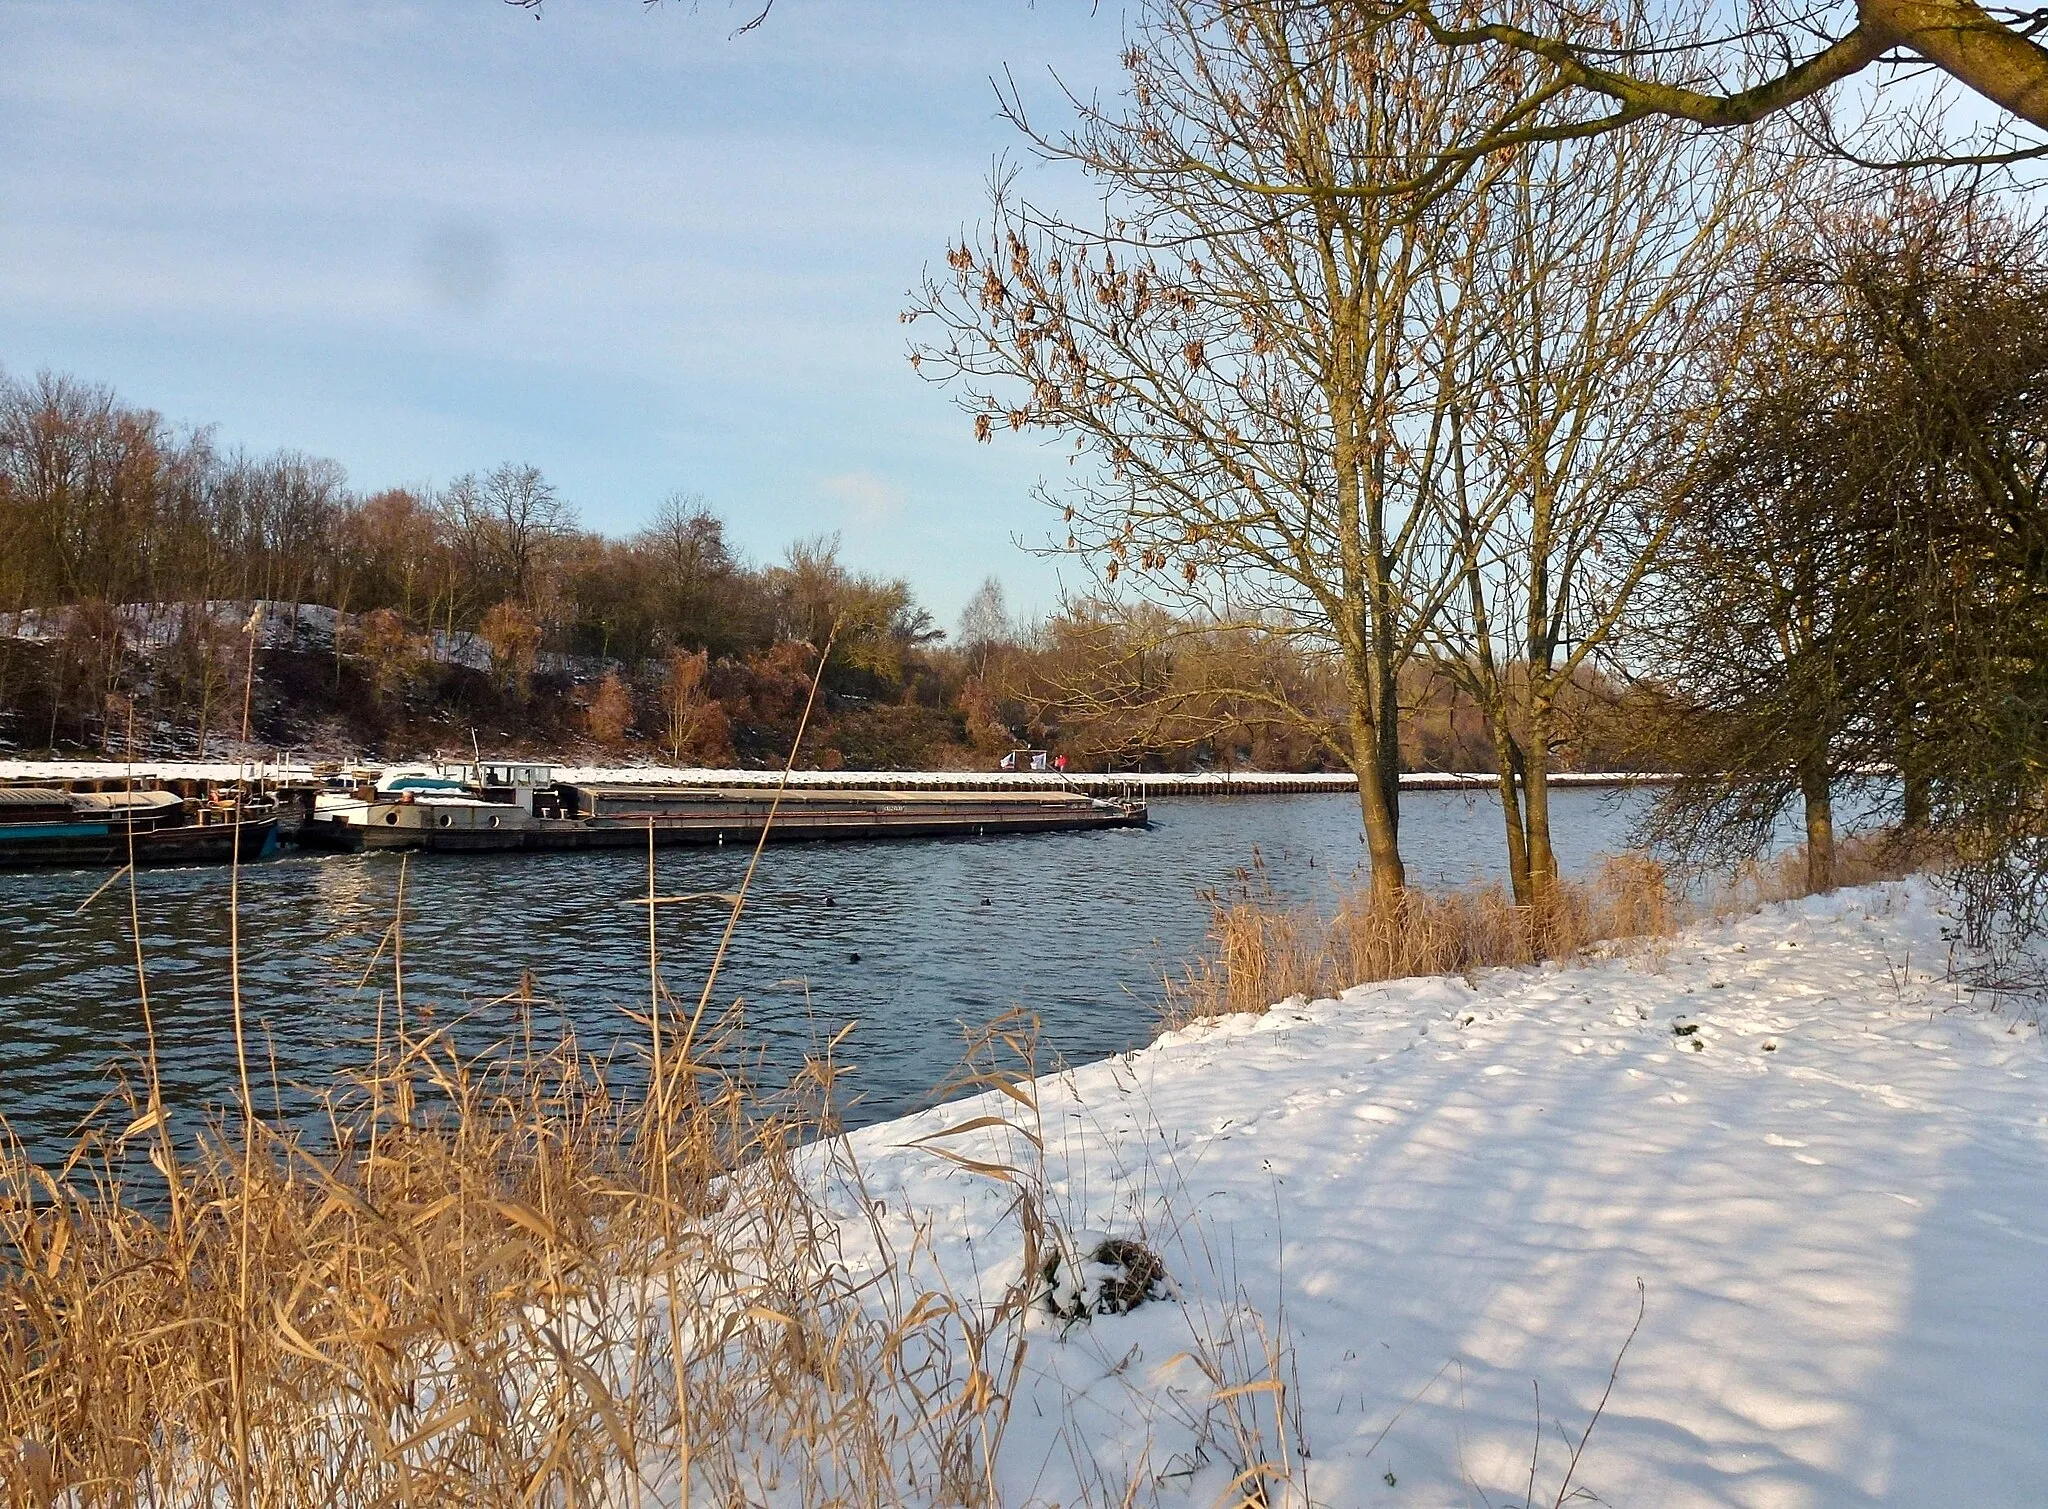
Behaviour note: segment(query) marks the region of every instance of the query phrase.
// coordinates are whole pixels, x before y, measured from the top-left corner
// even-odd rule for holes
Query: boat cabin
[[[543,763],[491,760],[442,764],[440,774],[460,784],[472,796],[485,801],[508,802],[529,815],[534,815],[536,794],[551,790],[554,784],[553,766]]]

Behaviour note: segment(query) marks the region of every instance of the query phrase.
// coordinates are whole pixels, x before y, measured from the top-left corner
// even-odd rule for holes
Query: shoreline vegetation
[[[2047,1503],[2048,1286],[2041,946],[2048,924],[2048,210],[1995,169],[2029,151],[1951,158],[1938,104],[1874,113],[1852,148],[1758,97],[1614,113],[1530,59],[1684,55],[1641,9],[1595,7],[1552,42],[1475,10],[1142,0],[1126,19],[1122,87],[1038,102],[1006,73],[996,103],[1048,193],[1005,169],[907,296],[908,362],[959,406],[961,435],[1061,454],[1045,522],[1078,593],[1024,622],[989,577],[948,637],[904,579],[852,565],[832,535],[750,562],[701,498],[673,493],[624,538],[593,531],[538,467],[511,461],[430,487],[354,492],[338,463],[290,451],[254,457],[73,376],[0,374],[0,750],[144,762],[294,748],[340,757],[544,748],[595,761],[806,772],[986,766],[1021,744],[1093,771],[1352,771],[1370,884],[1323,913],[1217,894],[1210,951],[1168,980],[1152,1044],[1079,1067],[1044,1062],[1029,1004],[978,1029],[932,1109],[844,1135],[833,1106],[854,1036],[824,1037],[788,1083],[766,1082],[719,987],[768,829],[733,895],[664,895],[649,824],[644,1002],[619,1045],[594,1053],[528,987],[477,1009],[499,1044],[470,1054],[408,983],[406,875],[374,960],[376,1046],[308,1128],[269,1111],[243,1009],[242,866],[230,865],[225,928],[237,1095],[200,1127],[166,1110],[133,856],[99,893],[126,908],[145,1055],[58,1168],[0,1127],[0,1498],[28,1506],[1055,1506],[1649,1505]],[[1409,885],[1399,820],[1406,773],[1475,772],[1497,798],[1506,886],[1431,896]],[[1560,872],[1551,788],[1595,771],[1670,772],[1630,854],[1583,880]],[[704,977],[663,968],[663,907],[728,907]],[[1761,863],[1795,812],[1804,850]],[[1837,802],[1882,831],[1838,834]]]
[[[1407,977],[1472,976],[1486,969],[1575,962],[1602,948],[1660,947],[1684,928],[1816,894],[1807,850],[1801,844],[1690,888],[1679,885],[1663,862],[1636,850],[1608,858],[1590,877],[1559,879],[1543,903],[1520,907],[1498,883],[1439,893],[1408,887],[1393,898],[1355,890],[1328,912],[1255,894],[1240,898],[1211,895],[1210,951],[1165,981],[1161,1019],[1165,1031],[1219,1016],[1262,1012],[1278,1001],[1322,998],[1362,984]],[[1851,837],[1836,844],[1830,890],[1894,881],[1938,867],[1931,854],[1890,834]]]
[[[873,610],[860,596],[876,584],[838,563],[835,545],[812,543],[822,554],[758,571],[758,644],[721,653],[682,630],[681,647],[644,654],[585,641],[567,629],[506,641],[503,625],[434,627],[388,621],[392,608],[342,610],[322,600],[175,599],[0,609],[0,755],[42,760],[127,759],[209,764],[262,750],[299,749],[327,759],[406,760],[482,740],[494,755],[565,756],[570,764],[744,768],[771,775],[782,765],[816,648],[805,635]],[[950,642],[921,608],[907,607],[894,627],[856,629],[861,656],[834,660],[799,770],[989,770],[1015,747],[1058,749],[1076,770],[1161,773],[1218,770],[1312,773],[1344,769],[1339,755],[1233,689],[1252,673],[1313,681],[1307,666],[1257,632],[1219,627],[1162,651],[1151,643],[1161,626],[1123,624],[1101,603],[1078,601],[1034,624],[1012,619],[992,578]],[[1412,713],[1401,750],[1410,771],[1478,774],[1489,769],[1479,710],[1443,667],[1417,666],[1403,686]],[[1560,771],[1635,769],[1647,758],[1620,735],[1632,713],[1624,690],[1589,673],[1572,691],[1559,741]],[[251,740],[235,737],[244,692],[250,702]],[[1317,687],[1334,709],[1342,691]]]
[[[787,1086],[756,1084],[745,1068],[744,1019],[714,1004],[716,974],[690,990],[663,975],[656,932],[644,962],[650,984],[630,1057],[651,1089],[630,1097],[613,1086],[619,1061],[555,1030],[547,1003],[522,993],[476,1009],[501,1018],[497,1048],[462,1056],[451,1031],[405,987],[405,895],[382,943],[375,1055],[326,1094],[319,1136],[267,1119],[245,1058],[242,1099],[202,1128],[175,1130],[152,1088],[147,1057],[60,1169],[39,1168],[18,1143],[0,1148],[0,1473],[13,1504],[677,1503],[687,1475],[695,1502],[1008,1504],[1045,1501],[1018,1486],[1018,1456],[1045,1451],[1042,1423],[1016,1417],[1026,1395],[1045,1408],[1046,1349],[1154,1300],[1173,1315],[1172,1419],[1151,1419],[1158,1446],[1112,1470],[1091,1450],[1085,1387],[1063,1403],[1075,1477],[1062,1502],[1310,1503],[1304,1417],[1332,1401],[1299,1376],[1301,1338],[1275,1296],[1270,1306],[1233,1287],[1228,1264],[1159,1168],[1123,1168],[1081,1219],[1057,1170],[1091,1134],[1049,1117],[1044,1101],[1067,1093],[1064,1069],[1046,1078],[1027,1011],[988,1024],[969,1045],[960,1075],[937,1098],[978,1097],[857,1134],[839,1136],[832,1100],[843,1040],[824,1042]],[[1267,1009],[1297,1015],[1305,1000],[1399,975],[1432,976],[1460,990],[1540,959],[1627,957],[1653,970],[1679,934],[1684,913],[1662,871],[1640,856],[1616,860],[1539,920],[1498,890],[1400,897],[1391,908],[1368,889],[1328,919],[1254,901],[1216,907],[1215,953],[1167,984],[1162,1044]],[[867,1182],[908,1155],[949,1181],[947,1198],[992,1215],[1001,1242],[977,1251],[941,1206],[903,1205]],[[1802,893],[1803,858],[1753,871],[1709,909],[1714,916]],[[1156,1123],[1147,1133],[1179,1147],[1191,1126]],[[1851,851],[1862,875],[1883,868],[1878,847]],[[1122,1205],[1158,1207],[1110,1233]],[[146,1026],[148,961],[136,953]]]

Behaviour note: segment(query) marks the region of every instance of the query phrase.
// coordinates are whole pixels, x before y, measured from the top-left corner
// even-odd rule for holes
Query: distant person
[[[1054,763],[1056,770],[1063,775],[1066,771],[1068,762],[1066,756],[1062,753],[1055,758]]]

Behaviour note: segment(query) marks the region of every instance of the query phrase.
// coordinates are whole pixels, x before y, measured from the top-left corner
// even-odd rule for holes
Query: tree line
[[[688,494],[667,497],[644,528],[619,539],[583,528],[573,506],[537,467],[509,463],[432,488],[353,491],[340,463],[290,450],[261,456],[222,446],[211,429],[179,430],[101,385],[45,372],[0,387],[0,735],[16,748],[126,748],[137,720],[157,753],[205,755],[240,733],[245,689],[259,738],[343,743],[369,752],[412,753],[435,741],[464,746],[478,726],[532,745],[586,739],[625,755],[707,764],[780,762],[793,736],[819,646],[832,639],[823,706],[803,761],[869,767],[987,764],[1019,745],[1059,749],[1081,768],[1160,769],[1212,763],[1309,770],[1333,763],[1325,741],[1236,693],[1241,660],[1321,701],[1333,726],[1342,722],[1343,694],[1279,636],[1247,636],[1219,623],[1163,649],[1155,632],[1087,599],[1032,622],[1015,619],[991,577],[948,639],[903,580],[849,569],[832,538],[801,539],[765,566],[743,560],[715,512]],[[1409,761],[1424,768],[1475,768],[1477,723],[1448,678],[1416,676]],[[304,620],[296,651],[244,633],[254,604]],[[1586,759],[1618,757],[1589,733]],[[465,644],[488,655],[487,667],[465,663]]]

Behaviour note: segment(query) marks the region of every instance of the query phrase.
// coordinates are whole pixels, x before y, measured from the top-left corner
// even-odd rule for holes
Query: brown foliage
[[[490,648],[493,670],[501,685],[523,700],[530,694],[532,675],[541,639],[540,626],[519,602],[509,599],[497,603],[483,618],[478,633]]]
[[[999,756],[1015,746],[1015,737],[1003,715],[1000,701],[984,677],[970,675],[963,682],[958,701],[964,719],[965,733],[970,746],[980,755]]]
[[[379,608],[362,615],[355,622],[351,636],[353,652],[363,661],[374,696],[380,701],[387,700],[417,674],[422,658],[419,644],[401,615],[391,608]]]
[[[711,766],[730,763],[733,757],[729,722],[725,709],[708,688],[709,664],[708,653],[687,654],[677,650],[670,655],[661,706],[665,744],[673,762]]]
[[[607,670],[586,710],[586,725],[593,738],[608,746],[619,743],[633,722],[634,708],[631,693],[616,672]]]

